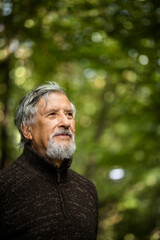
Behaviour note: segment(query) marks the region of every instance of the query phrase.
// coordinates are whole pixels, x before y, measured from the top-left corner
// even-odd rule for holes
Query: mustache
[[[67,129],[62,129],[58,130],[52,133],[50,137],[50,138],[54,138],[52,137],[63,134],[67,135],[72,138],[73,138],[73,134],[71,130]]]

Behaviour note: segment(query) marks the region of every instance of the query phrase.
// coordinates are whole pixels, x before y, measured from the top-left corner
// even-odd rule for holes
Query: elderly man
[[[70,169],[70,167],[75,149],[75,123],[74,119],[75,113],[75,107],[69,100],[64,91],[55,83],[50,83],[37,88],[24,97],[16,111],[15,118],[15,123],[21,135],[21,144],[24,148],[22,155],[7,168],[2,171],[0,175],[0,239],[23,240],[95,240],[97,231],[97,195],[95,187],[89,180]]]

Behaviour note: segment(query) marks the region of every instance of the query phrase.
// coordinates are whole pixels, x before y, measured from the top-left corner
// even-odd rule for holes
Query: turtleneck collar
[[[46,179],[55,177],[58,179],[62,179],[64,180],[67,175],[67,170],[70,166],[72,161],[72,159],[64,159],[60,168],[57,167],[55,163],[50,163],[45,157],[35,150],[29,145],[25,145],[22,155],[23,160],[21,161],[21,165],[29,171],[30,171],[35,174],[37,174]]]

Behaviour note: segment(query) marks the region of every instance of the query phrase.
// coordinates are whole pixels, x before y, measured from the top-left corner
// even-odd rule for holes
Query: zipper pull
[[[60,183],[61,179],[60,171],[58,169],[57,171],[57,183]]]

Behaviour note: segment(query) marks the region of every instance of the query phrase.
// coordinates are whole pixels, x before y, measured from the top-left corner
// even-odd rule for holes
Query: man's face
[[[54,93],[49,94],[47,105],[44,97],[42,97],[38,103],[37,107],[38,109],[35,116],[35,122],[31,125],[29,127],[30,134],[28,139],[32,140],[31,141],[32,147],[34,148],[43,155],[46,155],[46,152],[51,135],[53,134],[53,142],[67,147],[71,144],[73,140],[72,139],[75,135],[75,122],[73,116],[73,110],[71,106],[71,104],[67,97],[63,94],[58,92]],[[69,134],[65,133],[56,133],[59,132],[63,132],[63,130],[69,130],[71,131],[73,136]]]

